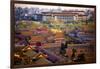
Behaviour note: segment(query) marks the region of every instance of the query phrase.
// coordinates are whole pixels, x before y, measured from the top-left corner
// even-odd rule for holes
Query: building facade
[[[47,21],[51,19],[58,20],[56,19],[61,20],[65,23],[68,23],[73,22],[78,20],[78,16],[77,13],[66,13],[60,12],[58,13],[54,12],[56,13],[51,13],[47,12],[49,13],[45,12],[47,13],[43,13],[43,18],[42,19],[43,21]]]

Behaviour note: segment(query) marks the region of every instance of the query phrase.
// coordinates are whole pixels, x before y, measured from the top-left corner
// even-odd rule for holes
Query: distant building
[[[76,13],[69,13],[59,12],[55,12],[49,13],[51,12],[46,12],[42,14],[44,15],[43,16],[42,20],[45,21],[49,21],[47,20],[53,18],[55,20],[59,19],[60,20],[64,21],[64,23],[67,23],[76,21],[78,18],[78,14]]]
[[[78,15],[76,16],[78,16],[77,20],[80,21],[86,21],[87,19],[88,14],[87,16],[85,11],[73,10],[68,10],[70,11],[65,10],[61,12],[65,13],[65,12],[69,13],[67,12],[72,13],[77,13]]]
[[[43,16],[42,19],[44,21],[49,21],[47,20],[52,19],[57,20],[58,19],[64,21],[64,23],[74,23],[76,21],[80,21],[81,20],[86,21],[87,17],[88,16],[86,16],[84,11],[64,11],[60,12],[43,12],[42,15]]]
[[[84,15],[85,13],[85,11],[73,10],[65,10],[61,12],[65,13],[69,13],[67,12],[72,13],[76,13],[80,15]]]
[[[87,19],[87,15],[78,15],[78,20],[81,21],[86,21]]]

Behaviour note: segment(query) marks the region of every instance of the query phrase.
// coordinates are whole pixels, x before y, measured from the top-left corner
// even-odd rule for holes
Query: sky
[[[15,4],[15,7],[19,7],[26,8],[24,7],[32,8],[33,7],[41,9],[58,9],[59,8],[63,10],[84,10],[82,11],[87,10],[94,10],[94,8],[89,8],[77,7],[73,7],[61,6],[57,6],[45,5],[47,6],[43,5],[36,5],[24,4]]]

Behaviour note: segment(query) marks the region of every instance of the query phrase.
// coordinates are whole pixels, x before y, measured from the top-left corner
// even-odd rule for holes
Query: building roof
[[[63,12],[85,12],[82,10],[78,11],[80,10],[63,10]]]
[[[72,11],[74,10],[67,11],[69,10],[65,10],[61,12],[42,12],[42,15],[47,16],[73,16],[77,15],[81,17],[86,16],[88,15],[82,14],[79,13],[81,12],[83,13],[84,11],[78,11],[80,10]]]
[[[88,16],[86,15],[77,15],[80,16]]]
[[[43,15],[49,16],[53,15],[54,16],[73,16],[78,15],[78,13],[74,13],[66,12],[43,12]]]

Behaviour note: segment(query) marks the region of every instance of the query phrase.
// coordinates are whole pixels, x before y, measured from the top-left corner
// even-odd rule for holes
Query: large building
[[[52,13],[47,12],[43,13],[43,19],[42,17],[43,21],[48,21],[50,19],[58,20],[57,19],[64,21],[64,23],[72,22],[77,20],[78,16],[77,17],[77,13],[69,13],[57,12],[58,13],[54,12]]]
[[[61,20],[65,23],[73,23],[73,22],[82,20],[85,21],[86,19],[86,14],[85,16],[84,11],[64,11],[60,12],[43,12],[42,15],[43,16],[42,19],[43,21],[47,21],[51,19],[57,20],[57,19]]]

